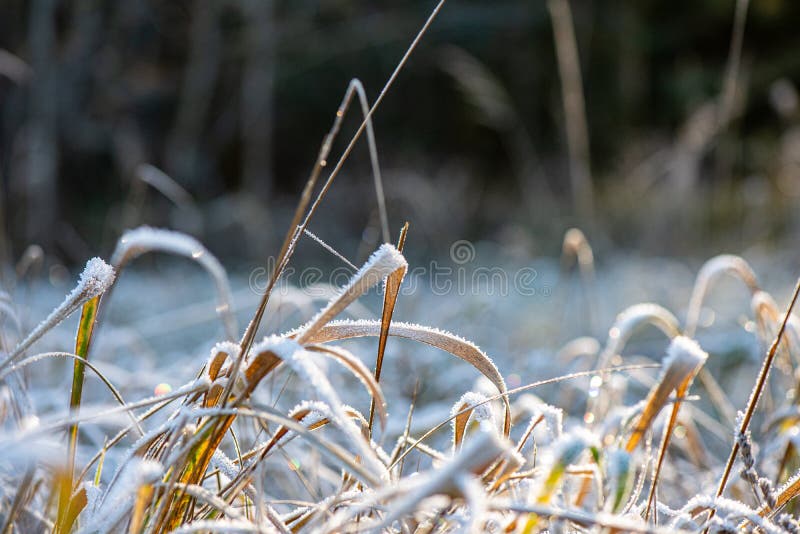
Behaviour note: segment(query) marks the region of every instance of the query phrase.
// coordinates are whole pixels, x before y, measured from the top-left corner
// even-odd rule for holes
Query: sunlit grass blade
[[[451,333],[420,325],[398,322],[392,322],[389,331],[390,336],[402,337],[433,346],[445,351],[469,363],[479,371],[495,385],[501,394],[507,391],[505,381],[497,368],[490,358],[474,344]],[[324,343],[351,338],[370,336],[375,337],[380,335],[382,325],[380,321],[366,320],[353,321],[349,320],[343,320],[329,323],[309,338],[307,342]],[[503,397],[506,410],[504,422],[504,434],[508,435],[511,423],[510,414],[510,405],[507,398]]]
[[[384,290],[384,296],[381,320],[381,330],[379,338],[378,349],[374,374],[376,382],[380,381],[384,355],[389,333],[389,329],[397,299],[399,294],[399,290],[407,270],[407,265],[396,270],[387,277]],[[398,241],[397,250],[402,253],[404,247],[409,225],[407,221],[401,231]],[[371,402],[369,416],[369,431],[371,435],[373,426],[375,409],[375,398]]]
[[[639,443],[652,422],[669,400],[670,393],[676,392],[678,396],[678,403],[681,394],[683,394],[700,368],[705,362],[708,356],[693,340],[680,336],[673,339],[663,363],[663,371],[658,381],[650,390],[641,413],[636,420],[625,446],[625,451],[632,452]]]
[[[68,430],[67,476],[68,482],[62,490],[59,496],[59,531],[65,533],[71,530],[71,521],[67,514],[72,490],[72,478],[74,474],[78,437],[78,424],[74,423]],[[91,339],[94,327],[100,296],[96,296],[85,303],[83,306],[76,337],[75,354],[82,358],[87,359]],[[76,359],[73,364],[73,377],[69,404],[71,411],[77,414],[81,405],[85,368],[83,361]]]

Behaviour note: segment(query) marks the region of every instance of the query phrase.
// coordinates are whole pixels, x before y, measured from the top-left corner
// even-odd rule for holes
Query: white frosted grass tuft
[[[89,260],[79,278],[78,284],[66,297],[62,303],[56,308],[36,327],[23,339],[0,365],[0,370],[14,361],[31,345],[39,339],[48,331],[59,324],[87,301],[103,293],[112,285],[115,278],[115,270],[101,259],[96,257]]]
[[[111,487],[107,489],[101,501],[96,507],[93,513],[89,514],[78,533],[114,532],[117,525],[129,512],[134,502],[136,494],[141,486],[155,482],[163,475],[164,470],[161,464],[152,460],[146,460],[135,458],[125,466],[121,475]]]
[[[662,368],[667,370],[673,366],[684,368],[696,368],[703,364],[707,359],[708,355],[700,346],[697,342],[690,338],[683,336],[677,336],[671,342],[667,350],[667,354],[663,361]]]
[[[118,242],[110,261],[119,271],[131,260],[147,252],[154,251],[164,252],[189,258],[197,262],[207,271],[214,281],[218,297],[217,311],[221,318],[229,339],[235,339],[238,333],[233,307],[232,296],[227,274],[220,263],[201,243],[191,236],[179,232],[143,226],[125,232]]]
[[[369,525],[376,530],[389,526],[399,519],[413,512],[423,500],[433,495],[444,494],[462,493],[462,486],[460,482],[464,476],[479,475],[493,463],[504,456],[512,454],[512,448],[509,442],[495,433],[485,433],[481,432],[473,439],[468,441],[458,453],[440,468],[424,473],[419,474],[412,480],[407,477],[398,483],[399,487],[407,491],[403,497],[395,500],[378,526]]]
[[[688,517],[695,515],[695,510],[703,508],[715,510],[718,516],[729,522],[735,519],[737,523],[742,520],[747,520],[767,534],[785,534],[785,531],[766,518],[761,516],[759,512],[736,500],[720,497],[715,498],[707,495],[697,495],[688,501],[678,512],[677,516],[670,524],[670,528],[680,528],[682,524],[686,522]]]

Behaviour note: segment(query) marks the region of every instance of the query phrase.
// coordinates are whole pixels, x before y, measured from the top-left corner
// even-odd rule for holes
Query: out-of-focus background
[[[710,255],[722,249],[781,246],[798,235],[800,221],[794,208],[800,194],[800,117],[797,88],[800,77],[800,3],[782,0],[748,1],[450,1],[444,7],[379,108],[374,121],[392,233],[406,220],[411,221],[410,256],[443,253],[456,238],[492,241],[522,258],[558,254],[560,237],[569,226],[580,225],[596,247],[635,250],[647,255]],[[356,1],[193,0],[120,2],[99,0],[1,0],[0,7],[0,253],[6,263],[16,261],[30,243],[41,245],[48,261],[74,267],[96,253],[107,257],[122,229],[143,224],[173,228],[196,236],[227,265],[255,261],[276,253],[301,190],[351,77],[361,79],[372,103],[435,3],[430,1]],[[311,229],[360,262],[381,238],[367,146],[361,141],[339,177]],[[333,149],[336,158],[360,122],[355,104]]]

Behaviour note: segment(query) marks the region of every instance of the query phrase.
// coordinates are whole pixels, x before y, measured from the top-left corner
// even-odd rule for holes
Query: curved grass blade
[[[389,336],[402,337],[430,345],[445,351],[469,363],[493,383],[502,395],[507,392],[505,381],[497,368],[490,358],[474,344],[462,338],[451,333],[420,325],[400,322],[392,322],[389,329]],[[322,328],[306,341],[312,343],[326,343],[345,339],[368,336],[372,337],[379,336],[382,328],[381,322],[373,320],[361,320],[357,321],[344,320],[331,322]],[[511,422],[510,415],[511,411],[508,399],[505,394],[502,398],[505,405],[504,435],[509,435]],[[296,333],[290,333],[286,335],[292,336]]]

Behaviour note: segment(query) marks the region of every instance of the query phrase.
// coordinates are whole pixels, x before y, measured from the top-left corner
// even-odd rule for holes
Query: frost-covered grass
[[[397,291],[370,292],[408,269],[402,253],[389,243],[380,247],[341,289],[327,290],[327,299],[284,287],[265,308],[266,325],[250,346],[224,339],[233,318],[220,313],[218,288],[244,285],[238,276],[231,283],[214,256],[187,237],[146,229],[124,235],[146,236],[147,247],[215,266],[211,283],[185,260],[165,271],[167,278],[187,273],[188,287],[201,288],[206,301],[177,307],[188,319],[168,341],[160,321],[147,321],[156,308],[174,306],[172,283],[144,273],[126,272],[126,261],[92,259],[63,303],[28,334],[22,326],[35,321],[21,285],[5,302],[2,363],[2,520],[11,531],[160,532],[389,530],[419,532],[460,530],[530,532],[556,528],[623,531],[756,529],[771,533],[796,530],[794,496],[800,491],[796,391],[799,330],[795,316],[786,317],[743,258],[716,256],[699,269],[696,283],[656,303],[632,303],[613,317],[598,304],[620,276],[630,288],[645,281],[619,267],[598,269],[591,279],[571,276],[567,253],[560,273],[544,262],[537,269],[553,289],[547,300],[521,296],[435,295],[422,288],[410,296]],[[588,305],[594,321],[605,324],[605,334],[561,341],[563,316],[577,315]],[[91,351],[69,339],[87,325],[67,318],[100,295]],[[65,361],[86,362],[86,399],[72,403]],[[228,292],[225,311],[238,316],[258,305],[259,295],[248,289]],[[438,317],[492,347],[486,351],[459,335],[414,322]],[[550,336],[533,346],[523,332],[527,326],[550,329]],[[388,336],[382,374],[376,378],[374,367],[382,335]],[[50,298],[34,285],[34,310]],[[575,336],[591,329],[587,320],[571,325]],[[74,455],[67,446],[71,428],[78,428]],[[395,318],[385,314],[391,297],[397,298]],[[762,359],[772,373],[757,375]]]
[[[672,261],[613,260],[601,270],[585,234],[573,228],[565,236],[560,269],[553,260],[536,263],[537,294],[477,292],[440,294],[422,284],[410,296],[401,291],[413,271],[404,253],[409,228],[405,225],[396,244],[382,243],[342,287],[310,291],[281,284],[299,242],[307,238],[352,268],[342,253],[313,235],[308,226],[360,135],[368,133],[383,237],[390,236],[370,118],[439,8],[439,4],[371,109],[359,82],[352,82],[322,148],[265,285],[256,293],[246,279],[228,276],[222,262],[194,238],[171,231],[141,227],[124,233],[109,260],[91,259],[66,299],[26,279],[0,297],[0,532],[389,532],[688,531],[799,532],[796,497],[800,491],[800,417],[797,392],[800,358],[800,322],[792,312],[799,289],[790,295],[783,280],[777,301],[759,281],[754,268],[738,255],[715,256],[693,273]],[[351,99],[359,96],[365,120],[322,184],[317,184]],[[137,257],[154,252],[176,255],[182,262],[159,274],[130,272]],[[206,271],[201,279],[193,262]]]

